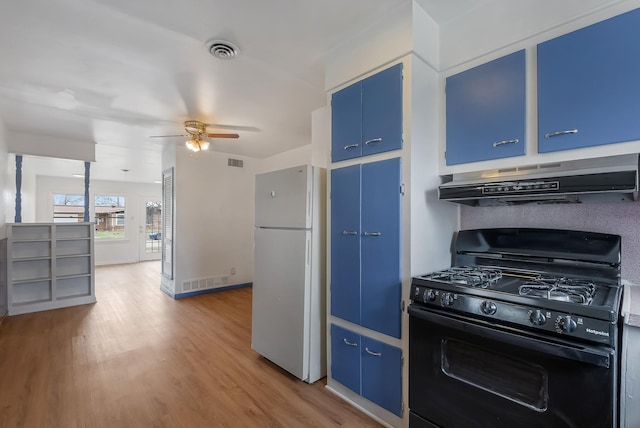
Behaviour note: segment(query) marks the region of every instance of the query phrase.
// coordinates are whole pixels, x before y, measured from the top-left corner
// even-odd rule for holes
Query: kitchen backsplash
[[[622,278],[636,284],[640,284],[640,202],[622,202],[603,204],[596,203],[584,204],[528,205],[508,207],[475,207],[461,206],[460,223],[461,229],[467,229],[501,227],[530,227],[563,229],[616,234],[622,236]]]

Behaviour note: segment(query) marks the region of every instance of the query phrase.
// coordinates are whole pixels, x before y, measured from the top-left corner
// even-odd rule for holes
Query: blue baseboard
[[[173,294],[175,295],[171,296],[175,299],[180,299],[188,297],[216,292],[223,291],[240,288],[251,287],[253,283],[244,283],[240,284],[232,285],[224,287],[209,289],[195,291],[191,292]]]

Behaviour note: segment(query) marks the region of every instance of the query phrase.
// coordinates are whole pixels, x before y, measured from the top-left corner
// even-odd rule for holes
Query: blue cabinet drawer
[[[362,351],[361,374],[362,396],[397,415],[402,416],[402,353],[401,349],[362,335],[361,342]]]
[[[361,368],[360,364],[361,360],[360,353],[361,348],[360,339],[360,335],[336,325],[332,323],[331,328],[331,374],[332,378],[356,393],[360,395],[361,387]]]

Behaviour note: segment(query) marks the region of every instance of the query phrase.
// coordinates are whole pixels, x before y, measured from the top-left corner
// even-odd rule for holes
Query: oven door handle
[[[611,348],[598,348],[585,345],[570,345],[520,334],[480,324],[482,321],[472,321],[454,316],[443,315],[411,305],[407,308],[409,315],[440,326],[451,328],[481,337],[530,350],[601,367],[609,368],[614,357]]]

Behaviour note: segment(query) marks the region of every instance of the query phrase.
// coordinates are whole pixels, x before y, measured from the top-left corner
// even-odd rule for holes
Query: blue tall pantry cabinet
[[[331,379],[359,396],[402,418],[402,352],[400,348],[402,309],[401,248],[402,158],[392,151],[402,149],[402,64],[398,64],[335,92],[332,97],[332,162],[347,161],[345,166],[334,165],[331,171],[330,312],[330,371]],[[388,157],[379,155],[390,151]],[[367,158],[377,153],[376,159]]]
[[[331,257],[332,262],[331,277],[331,314],[338,317],[393,337],[400,338],[401,294],[400,265],[400,196],[401,180],[400,157],[386,160],[340,168],[332,170],[331,203],[332,224],[331,229],[332,246]]]

